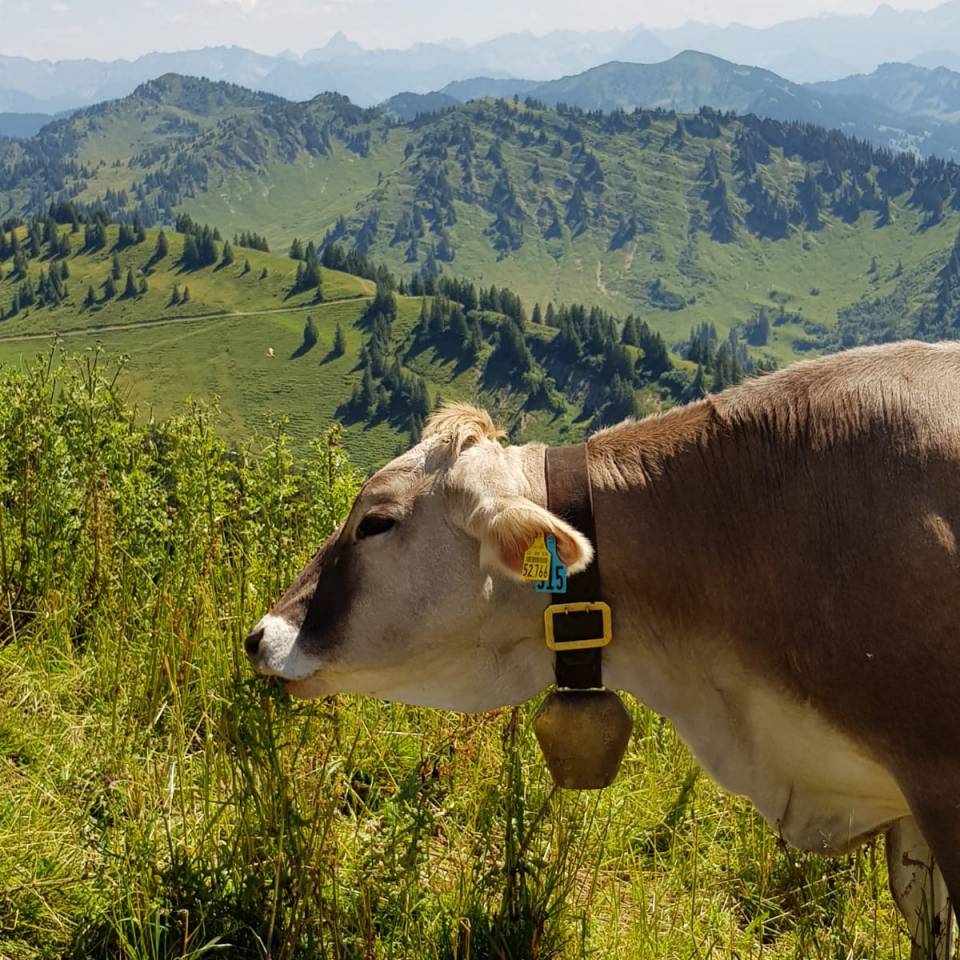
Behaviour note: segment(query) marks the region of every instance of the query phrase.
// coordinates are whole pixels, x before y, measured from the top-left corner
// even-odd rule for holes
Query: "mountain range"
[[[553,109],[536,100],[479,100],[399,124],[378,108],[361,108],[331,93],[300,104],[228,84],[169,75],[144,85],[128,97],[87,108],[49,125],[34,139],[0,143],[0,219],[43,214],[54,198],[146,225],[171,223],[183,213],[232,235],[254,230],[282,250],[298,237],[324,248],[334,241],[381,261],[405,277],[466,276],[479,285],[509,286],[530,304],[582,302],[624,315],[636,311],[675,346],[697,325],[743,326],[764,315],[777,321],[767,349],[777,361],[842,342],[940,330],[960,293],[947,266],[960,223],[960,164],[881,149],[822,127],[707,109],[685,114],[662,108],[602,113],[564,104]]]
[[[476,98],[531,97],[549,106],[565,104],[588,110],[666,109],[691,114],[703,106],[738,114],[754,114],[784,121],[811,123],[838,130],[881,147],[960,159],[960,74],[941,67],[933,70],[909,64],[883,64],[874,73],[809,85],[796,84],[768,70],[730,62],[708,54],[686,51],[664,62],[652,64],[612,62],[561,79],[539,82],[527,79],[474,78],[455,82],[427,95],[402,94],[385,101],[384,109],[399,120],[410,121],[418,114],[442,110]]]
[[[768,69],[795,82],[836,80],[854,73],[869,73],[883,62],[894,61],[957,68],[960,60],[960,0],[951,0],[929,11],[897,11],[884,4],[872,16],[824,16],[794,20],[763,29],[735,24],[723,27],[693,22],[671,30],[556,31],[545,35],[509,34],[479,44],[425,43],[403,50],[366,50],[340,33],[325,46],[298,56],[289,52],[271,56],[236,47],[209,48],[171,53],[152,53],[132,61],[36,61],[14,56],[0,56],[0,111],[51,114],[130,94],[141,83],[169,72],[223,80],[301,101],[326,90],[341,92],[363,106],[378,103],[405,89],[422,94],[477,75],[501,79],[522,75],[538,82],[571,75],[611,61],[650,63],[664,60],[684,50],[694,50]]]

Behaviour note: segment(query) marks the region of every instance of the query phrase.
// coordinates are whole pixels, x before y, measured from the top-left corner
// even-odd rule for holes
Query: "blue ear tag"
[[[546,548],[550,555],[550,575],[548,579],[537,582],[535,588],[537,592],[566,594],[568,573],[567,568],[560,558],[554,535],[548,535],[545,539]]]

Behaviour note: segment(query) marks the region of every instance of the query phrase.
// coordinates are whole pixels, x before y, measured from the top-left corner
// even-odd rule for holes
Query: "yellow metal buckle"
[[[612,636],[611,608],[604,602],[571,602],[549,605],[544,612],[544,620],[546,644],[551,650],[558,651],[580,650],[603,647],[610,643]],[[559,641],[554,638],[554,616],[582,612],[599,612],[602,617],[602,636],[580,640]]]

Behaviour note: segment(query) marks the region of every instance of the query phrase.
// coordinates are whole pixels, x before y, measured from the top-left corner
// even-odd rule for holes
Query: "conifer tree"
[[[230,265],[234,262],[234,255],[233,248],[228,240],[224,245],[221,262],[221,266],[226,267]]]
[[[188,270],[196,269],[199,265],[199,250],[195,238],[191,235],[187,235],[184,241],[182,260],[184,267]]]
[[[96,304],[96,295],[93,287],[91,284],[87,289],[86,295],[84,300],[84,304],[88,309]]]
[[[137,287],[132,269],[131,267],[127,272],[123,298],[131,299],[136,297],[137,293]]]
[[[340,322],[337,322],[335,330],[333,345],[333,356],[338,357],[343,356],[346,351],[346,339]]]
[[[153,260],[158,261],[164,259],[168,254],[169,251],[168,242],[165,232],[161,230],[158,235]]]
[[[122,276],[122,271],[118,256],[115,252],[112,257],[111,270],[111,278],[114,280],[119,280]]]

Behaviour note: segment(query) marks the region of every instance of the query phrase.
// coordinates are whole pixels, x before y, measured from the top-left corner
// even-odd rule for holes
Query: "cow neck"
[[[600,568],[600,559],[593,508],[587,443],[558,448],[545,448],[545,479],[547,508],[567,522],[587,538],[595,548],[593,562],[582,572],[568,577],[567,593],[551,595],[553,604],[603,601]],[[554,669],[557,688],[569,689],[602,689],[602,647],[578,650],[556,651]],[[598,628],[599,614],[581,613],[557,617],[554,622],[555,637],[559,640],[571,641],[599,635],[603,631]]]

